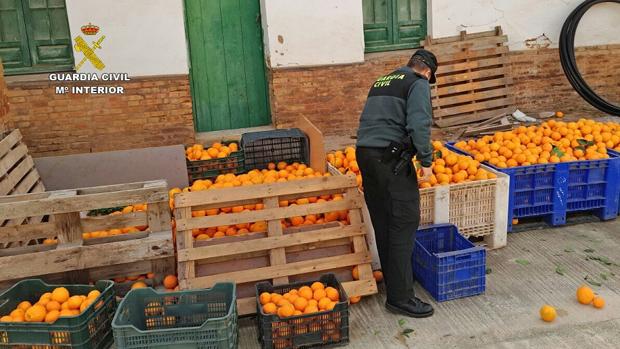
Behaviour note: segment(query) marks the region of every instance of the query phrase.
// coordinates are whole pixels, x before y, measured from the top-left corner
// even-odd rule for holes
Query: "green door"
[[[200,132],[250,127],[266,125],[271,122],[268,102],[260,14],[260,0],[185,0],[186,26],[189,43],[191,87],[192,91],[195,127]]]

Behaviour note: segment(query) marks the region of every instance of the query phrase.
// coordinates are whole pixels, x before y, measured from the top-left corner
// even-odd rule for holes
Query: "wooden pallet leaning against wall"
[[[39,216],[51,217],[48,221],[0,227],[0,242],[5,246],[16,243],[13,247],[0,250],[0,290],[20,278],[40,277],[46,280],[60,280],[83,283],[94,280],[154,272],[160,275],[174,272],[174,249],[170,227],[170,214],[166,181],[153,181],[38,193],[4,196],[0,196],[0,220]],[[81,213],[98,209],[134,205],[140,203],[147,203],[147,210],[108,216],[84,217]],[[83,240],[83,233],[135,226],[148,226],[144,231],[94,239]],[[58,239],[56,244],[40,244],[43,239]],[[23,243],[36,240],[38,244]]]
[[[509,49],[505,44],[508,40],[507,36],[503,34],[499,26],[495,30],[472,34],[462,33],[458,36],[436,39],[429,37],[421,43],[425,49],[432,51],[437,57],[439,65],[437,73],[437,82],[433,85],[431,90],[435,124],[440,127],[446,127],[470,123],[485,120],[499,115],[511,113],[514,109],[514,98],[511,93],[512,80],[510,76],[508,55]]]
[[[279,284],[312,279],[323,273],[334,272],[342,282],[349,295],[369,295],[377,292],[377,286],[372,274],[371,257],[365,238],[366,231],[361,218],[362,197],[357,188],[355,177],[344,176],[340,177],[326,177],[280,183],[234,188],[175,194],[175,214],[177,233],[178,270],[181,289],[210,287],[218,281],[235,281],[238,285],[238,308],[241,315],[255,313],[256,309],[254,284],[261,281],[268,281]],[[350,225],[342,226],[320,225],[305,231],[282,228],[281,218],[348,210]],[[267,221],[267,231],[240,236],[216,238],[205,241],[194,241],[191,229]],[[264,203],[263,210],[202,217],[192,217],[192,211],[252,204]],[[332,194],[344,193],[344,200],[279,207],[279,201]],[[358,265],[360,280],[352,280],[351,269]]]
[[[0,196],[44,192],[45,188],[41,180],[39,173],[35,167],[33,159],[30,155],[27,147],[22,140],[22,135],[18,128],[4,135],[0,135]],[[28,223],[39,223],[46,217],[38,216],[35,217],[21,217],[9,220],[0,219],[0,227],[13,226]],[[0,244],[0,249],[7,247]]]

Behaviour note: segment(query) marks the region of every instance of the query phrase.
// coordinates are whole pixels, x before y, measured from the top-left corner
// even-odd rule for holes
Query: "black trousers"
[[[358,147],[356,151],[356,157],[362,176],[365,200],[367,204],[375,233],[375,237],[387,291],[387,300],[392,303],[404,301],[414,296],[413,283],[412,256],[415,239],[415,233],[420,223],[420,197],[416,173],[411,162],[397,175],[393,174],[392,170],[397,161],[381,162],[382,150],[377,148],[370,148]]]

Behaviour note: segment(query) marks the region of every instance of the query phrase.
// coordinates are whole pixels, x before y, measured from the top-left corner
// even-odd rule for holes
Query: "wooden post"
[[[195,263],[192,259],[184,262],[179,262],[178,272],[179,278],[179,285],[181,289],[185,289],[189,288],[188,281],[195,277]],[[177,248],[179,252],[182,250],[188,249],[193,247],[193,242],[192,229],[186,230],[177,230]],[[184,207],[175,209],[175,216],[179,219],[191,219],[192,215],[191,211],[191,207]]]
[[[269,250],[270,262],[271,266],[277,265],[281,265],[286,264],[286,257],[284,248],[277,248]],[[282,236],[283,232],[281,222],[279,218],[275,220],[268,220],[268,236],[271,237],[278,236]],[[279,208],[279,202],[278,197],[269,197],[264,200],[265,207],[266,209],[275,208]],[[278,285],[287,284],[289,280],[287,276],[283,277],[278,277],[273,279],[273,284]]]

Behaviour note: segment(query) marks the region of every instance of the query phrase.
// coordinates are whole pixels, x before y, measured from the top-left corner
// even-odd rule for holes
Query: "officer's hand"
[[[422,176],[418,178],[418,182],[421,183],[425,182],[429,182],[432,175],[432,169],[429,167],[422,167]]]

